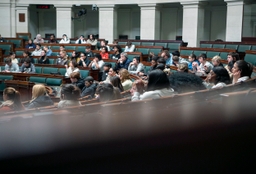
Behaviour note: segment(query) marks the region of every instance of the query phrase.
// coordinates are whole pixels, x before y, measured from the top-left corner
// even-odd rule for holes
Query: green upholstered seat
[[[140,52],[145,55],[147,55],[149,53],[149,49],[147,48],[138,48],[137,47],[136,52]]]
[[[254,54],[246,54],[244,58],[245,61],[248,62],[252,63],[255,67],[256,65],[256,55]]]
[[[157,55],[163,50],[159,48],[150,48],[149,51],[150,52],[155,53],[153,54]]]
[[[147,74],[151,67],[152,66],[144,66],[144,73]]]
[[[51,45],[51,50],[59,50],[60,46],[54,46],[56,45],[52,46]]]
[[[36,65],[35,70],[36,68],[36,73],[41,74],[42,72],[42,67],[37,67]]]
[[[193,53],[193,50],[180,50],[180,55],[187,55],[188,56]]]
[[[49,59],[49,64],[53,64],[52,65],[56,63],[56,59]]]
[[[126,42],[118,42],[118,45],[126,45],[128,43]]]
[[[251,50],[251,45],[239,45],[238,48],[238,52],[245,52],[247,50]]]
[[[62,75],[64,76],[66,72],[66,68],[59,68],[58,72]]]
[[[72,52],[66,52],[68,56],[68,57],[72,57]]]
[[[34,64],[37,64],[38,62],[38,58],[33,58],[34,60]]]
[[[164,46],[162,47],[167,48],[168,43],[167,45],[167,43],[157,42],[156,41],[155,46]]]
[[[49,67],[45,67],[42,69],[42,73],[45,74],[57,73],[58,72],[58,68]]]
[[[126,56],[128,57],[128,59],[132,61],[133,61],[134,56],[135,57],[138,57],[139,55],[130,54]]]
[[[225,48],[225,44],[213,44],[212,48],[218,48],[222,49]]]
[[[201,46],[199,47],[204,48],[212,48],[212,44],[208,44],[204,43],[199,45]]]
[[[76,50],[76,46],[65,46],[65,49],[68,50]]]
[[[206,54],[206,51],[196,50],[192,53],[195,54],[197,56],[198,56],[203,53]]]
[[[55,56],[59,55],[59,52],[52,52],[51,56]]]
[[[47,78],[46,81],[46,85],[49,86],[60,86],[62,83],[62,79],[54,78]]]
[[[141,42],[141,45],[144,46],[153,46],[154,44],[154,42]]]
[[[4,52],[4,55],[9,55],[11,50],[11,45],[9,44],[1,44],[0,47]]]
[[[76,51],[81,52],[85,52],[85,46],[77,46],[76,49]]]
[[[22,56],[23,55],[23,51],[21,50],[16,50],[15,52],[16,56]]]
[[[30,82],[39,83],[45,84],[46,80],[46,78],[45,77],[41,77],[31,76],[29,79]]]
[[[220,52],[220,55],[221,59],[227,60],[227,58],[228,52]]]
[[[168,43],[168,46],[166,47],[168,47],[170,52],[176,51],[179,50],[181,43]]]
[[[75,44],[76,40],[70,40],[71,45],[72,44]]]
[[[207,58],[212,58],[217,55],[218,57],[220,54],[220,52],[208,51],[207,50],[206,56],[207,54]]]
[[[22,38],[24,41],[28,41],[30,39],[29,35],[18,35],[18,38]]]
[[[226,44],[225,47],[227,49],[233,49],[237,50],[238,49],[238,45],[233,44],[235,45],[231,44]]]
[[[256,45],[252,45],[251,50],[255,50],[254,51],[256,50]]]
[[[141,45],[141,42],[131,42],[133,43],[131,44],[136,46],[137,44],[137,46]]]
[[[21,40],[15,40],[11,39],[13,40],[7,40],[7,42],[10,42],[14,44],[14,48],[21,48]]]
[[[0,75],[0,80],[2,80],[2,83],[0,83],[0,91],[2,92],[6,87],[5,83],[3,82],[6,80],[12,80],[13,78],[13,76],[11,75]],[[2,67],[1,68],[2,70]]]
[[[80,70],[81,79],[82,77],[83,79],[87,77],[88,75],[89,77],[89,70]]]

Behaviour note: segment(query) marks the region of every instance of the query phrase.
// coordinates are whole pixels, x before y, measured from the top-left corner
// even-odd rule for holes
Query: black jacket
[[[44,95],[42,96],[41,96],[32,101],[28,106],[27,109],[36,108],[40,107],[49,106],[54,104],[50,97],[48,95]]]
[[[87,87],[85,86],[82,91],[81,96],[82,97],[86,96],[91,95],[92,98],[94,98],[94,95],[98,84],[97,83],[93,83],[91,86]]]
[[[71,83],[76,86],[82,91],[82,90],[85,86],[84,79],[81,79],[81,78],[76,81],[78,82]]]

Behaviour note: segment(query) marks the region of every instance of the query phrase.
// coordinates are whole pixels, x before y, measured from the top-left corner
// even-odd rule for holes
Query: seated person
[[[253,66],[252,64],[247,62],[243,60],[239,60],[235,62],[233,68],[232,67],[233,79],[233,84],[248,80],[249,78],[250,80],[251,76],[253,70]]]
[[[41,48],[41,44],[36,44],[36,49],[32,52],[31,56],[40,56],[41,54],[42,49]]]
[[[57,58],[56,64],[59,65],[67,65],[68,63],[68,58],[66,52],[67,51],[60,51],[60,55],[59,56],[61,57]]]
[[[176,56],[179,58],[178,62],[176,62],[176,64],[183,63],[188,63],[186,64],[190,63],[185,59],[180,57],[180,52],[179,51],[175,51],[171,53],[173,54],[172,55],[173,57]]]
[[[101,81],[105,81],[108,75],[109,71],[112,66],[111,63],[104,63],[103,69],[103,73],[102,76]]]
[[[110,47],[106,44],[108,44],[107,41],[103,40],[100,42],[101,47],[100,50],[104,49],[103,48],[103,47],[107,47],[107,51],[110,51]]]
[[[77,62],[79,62],[80,58],[80,55],[81,53],[77,51],[73,51],[71,55],[71,61],[74,60]]]
[[[80,73],[81,72],[73,72],[70,74],[70,78],[72,85],[77,86],[82,92],[83,87],[85,86],[84,81],[85,80],[81,78]]]
[[[67,77],[70,77],[70,74],[74,72],[78,72],[81,70],[79,70],[77,62],[74,60],[73,60],[69,62],[69,68],[67,64],[66,66],[65,64],[66,70],[65,76]]]
[[[80,66],[84,67],[88,67],[91,62],[89,59],[89,58],[86,57],[85,53],[80,53],[80,58],[78,64]]]
[[[151,66],[147,73],[143,72],[139,72],[139,74],[137,75],[141,76],[145,76],[145,79],[147,75],[152,71],[156,69],[157,65],[157,60],[160,59],[156,56],[154,56],[153,58],[152,56],[151,62]]]
[[[142,72],[143,74],[144,70],[144,66],[141,62],[140,64],[140,57],[134,57],[132,62],[130,63],[128,67],[128,71],[130,74],[139,75],[140,72]]]
[[[0,33],[0,42],[5,42],[5,40],[1,35]]]
[[[17,57],[16,59],[16,55],[15,52],[10,52],[10,56],[12,63],[16,63],[17,65],[19,63]]]
[[[52,52],[52,51],[49,47],[45,45],[43,48],[44,51],[45,49],[46,56],[51,56]]]
[[[80,39],[78,39],[74,42],[77,44],[85,44],[86,42],[86,41],[83,35],[82,34],[79,38]]]
[[[46,52],[47,51],[43,50],[42,49],[41,56],[38,61],[38,64],[49,64],[50,63],[48,58],[46,54]]]
[[[173,66],[178,66],[179,64],[179,57],[177,56],[173,56]]]
[[[169,76],[172,74],[170,67],[171,66],[166,65],[166,59],[162,58],[158,58],[160,59],[157,59],[157,64],[156,69],[159,69],[163,71]]]
[[[203,84],[203,79],[198,76],[194,75],[196,74],[180,72],[178,73],[172,73],[169,78],[170,84],[170,85],[174,90],[175,92],[179,93],[183,93],[195,91],[202,90],[206,89],[206,88]]]
[[[226,85],[231,83],[230,77],[227,70],[222,66],[215,66],[217,67],[213,67],[213,68],[207,76],[206,80],[205,78],[205,83],[203,84],[207,87],[205,88],[212,88],[210,89],[218,88],[222,88],[226,86]]]
[[[132,87],[132,82],[129,75],[130,75],[128,71],[129,70],[123,69],[122,68],[119,72],[119,76],[121,80],[122,84],[123,87],[125,91],[128,90],[130,90]]]
[[[110,83],[110,78],[116,76],[117,76],[117,71],[116,67],[111,67],[109,70],[108,75],[106,79],[107,80],[105,80],[99,83]]]
[[[55,44],[57,43],[57,40],[55,39],[55,35],[51,35],[50,38],[50,40],[48,40],[48,43]]]
[[[112,43],[113,47],[110,48],[111,52],[112,51],[114,50],[114,46],[118,45],[118,41],[115,41],[115,39]],[[121,50],[120,53],[122,52]],[[119,45],[119,47],[120,47],[120,46]]]
[[[85,53],[86,57],[89,58],[95,57],[94,56],[94,54],[91,50],[91,46],[86,46]]]
[[[111,55],[111,59],[116,59],[117,61],[120,57],[121,51],[122,53],[122,49],[119,45],[115,45],[113,48],[114,54]]]
[[[140,90],[135,88],[134,89],[132,99],[132,101],[148,99],[154,99],[167,96],[173,96],[174,94],[174,90],[170,87],[170,83],[166,73],[160,70],[153,70],[149,75],[147,87],[146,92],[141,95],[138,91]]]
[[[19,67],[17,63],[12,63],[11,58],[6,58],[5,61],[5,65],[6,63],[4,72],[19,72]]]
[[[200,76],[204,76],[208,74],[211,70],[213,67],[213,66],[210,62],[206,61],[206,53],[205,55],[204,53],[200,55],[198,59],[200,63],[200,65],[197,64],[196,67],[197,65],[197,70],[196,75]]]
[[[113,86],[113,87],[118,89],[119,91],[119,93],[124,91],[124,89],[122,85],[121,80],[118,76],[112,76],[114,77],[110,77],[110,82]]]
[[[61,50],[59,51],[65,51],[65,46],[64,45],[60,45],[59,49]]]
[[[63,108],[71,106],[79,106],[81,105],[80,101],[77,100],[80,98],[80,93],[81,93],[79,88],[71,84],[64,84],[61,89],[61,100],[58,104],[58,108]]]
[[[229,52],[227,56],[228,65],[225,66],[225,67],[227,70],[229,74],[231,79],[233,78],[232,70],[235,62],[239,60],[240,60],[239,54],[235,52]]]
[[[102,46],[101,49],[100,56],[101,54],[102,59],[109,59],[109,57],[108,48],[106,46]]]
[[[188,67],[190,73],[194,73],[198,70],[196,69],[197,65],[196,67],[197,64],[200,65],[199,61],[197,59],[195,54],[190,54],[188,60],[189,60]],[[193,65],[194,62],[194,67]]]
[[[115,99],[115,95],[113,86],[109,83],[101,83],[103,84],[99,84],[96,90],[97,98],[99,98],[100,103],[101,102],[105,102],[110,101]]]
[[[137,92],[141,95],[144,93],[145,89],[145,85],[143,81],[141,80],[135,80],[132,85],[132,88],[130,90],[131,95],[133,96],[135,92]]]
[[[70,43],[70,39],[68,38],[66,34],[63,34],[61,41],[59,42],[60,44],[63,43],[67,44]]]
[[[170,52],[167,50],[163,50],[161,54],[161,58],[164,58],[166,62],[166,65],[171,66],[173,63],[172,53],[171,55]]]
[[[47,106],[54,105],[54,104],[52,100],[47,94],[47,92],[45,86],[42,84],[37,84],[33,86],[32,91],[32,99],[27,107],[27,109],[29,109],[41,107]]]
[[[186,63],[180,63],[179,65],[178,63],[178,67],[177,71],[179,72],[183,72],[188,73],[188,64]]]
[[[25,47],[27,49],[35,49],[36,47],[36,46],[33,42],[31,38],[30,40],[29,38],[28,43]]]
[[[22,103],[21,102],[21,98],[20,93],[13,88],[12,87],[8,87],[4,89],[3,94],[3,98],[4,102],[0,105],[0,111],[3,112],[17,111],[24,110],[24,107]]]
[[[44,43],[44,39],[42,38],[41,34],[37,34],[36,38],[34,39],[33,43],[36,44]]]
[[[128,59],[127,54],[128,53],[123,53],[125,52],[121,53],[121,55],[120,60],[119,58],[116,64],[117,70],[119,70],[123,68],[128,70],[128,67],[131,61]]]
[[[135,48],[135,45],[132,45],[132,42],[128,41],[125,48],[124,52],[134,52]]]
[[[91,70],[100,70],[99,75],[99,81],[101,81],[102,76],[103,72],[103,68],[104,62],[102,59],[101,55],[100,54],[96,54],[93,56],[95,56],[93,60],[93,62],[92,60],[88,67],[91,68],[93,69]]]
[[[25,73],[35,73],[36,72],[34,64],[32,63],[30,58],[26,58],[24,61],[24,62],[20,68],[20,72]]]
[[[84,87],[82,90],[81,95],[81,97],[90,96],[92,98],[94,98],[95,92],[98,84],[93,82],[95,81],[94,80],[92,76],[87,76],[84,81],[85,86]]]
[[[29,58],[31,63],[34,63],[34,61],[33,57],[32,57],[30,52],[25,50],[23,52],[23,57],[20,61],[20,63],[24,63],[25,59],[28,58]]]
[[[221,57],[219,56],[214,56],[212,59],[212,65],[215,67],[220,66],[224,67],[222,63],[221,62]]]
[[[87,39],[87,43],[93,45],[91,46],[96,46],[97,44],[97,40],[93,34],[90,34],[89,37],[89,39]]]

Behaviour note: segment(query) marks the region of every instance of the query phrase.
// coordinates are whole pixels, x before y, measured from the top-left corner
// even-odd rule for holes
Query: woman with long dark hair
[[[0,105],[0,111],[3,112],[15,111],[24,110],[24,107],[22,103],[21,104],[21,100],[20,93],[13,88],[11,87],[7,87],[9,88],[5,88],[3,92],[3,98],[4,102]]]

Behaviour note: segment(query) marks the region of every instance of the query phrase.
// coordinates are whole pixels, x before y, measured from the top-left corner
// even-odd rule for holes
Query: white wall
[[[212,40],[212,41],[217,39],[221,39],[225,41],[226,35],[226,12],[227,14],[226,6],[213,6],[211,12],[211,27],[210,31],[211,35],[210,36],[210,40]]]
[[[29,32],[31,33],[31,37],[33,38],[37,36],[36,35],[38,34],[38,14],[36,10],[32,10],[31,8],[30,13],[30,17],[29,22],[30,20],[29,25]]]
[[[0,33],[2,37],[7,37],[11,36],[11,11],[10,4],[0,4]]]

